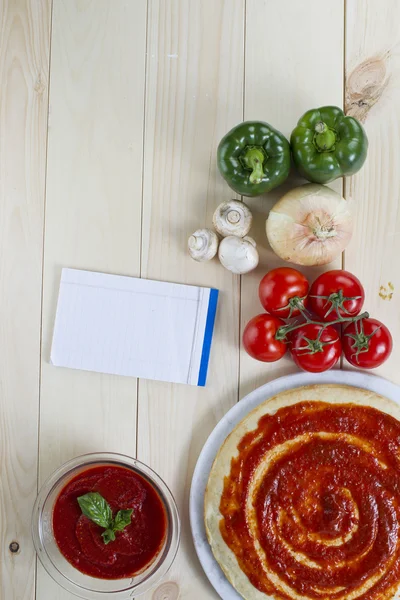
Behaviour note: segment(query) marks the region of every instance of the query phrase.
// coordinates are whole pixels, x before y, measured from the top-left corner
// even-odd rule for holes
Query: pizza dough
[[[218,453],[211,470],[205,497],[205,527],[213,553],[229,581],[246,600],[309,599],[364,600],[400,599],[400,406],[370,391],[342,385],[314,385],[287,391],[269,399],[246,416],[227,438]]]

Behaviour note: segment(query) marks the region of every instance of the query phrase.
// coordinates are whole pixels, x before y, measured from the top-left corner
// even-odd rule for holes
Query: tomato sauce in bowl
[[[32,536],[37,556],[47,572],[55,581],[69,592],[87,600],[125,600],[150,591],[166,575],[176,556],[180,539],[180,520],[175,500],[167,485],[158,474],[147,465],[132,457],[111,452],[99,452],[78,456],[63,464],[48,477],[39,490],[32,513]]]
[[[157,556],[165,541],[167,526],[167,518],[163,502],[156,490],[145,478],[125,467],[105,465],[90,468],[82,472],[67,483],[58,496],[53,509],[53,530],[55,540],[61,553],[76,569],[89,576],[105,579],[120,579],[134,576],[143,571]],[[105,530],[83,514],[77,499],[90,492],[97,492],[106,500],[114,514],[120,510],[132,509],[131,522],[121,531],[116,531],[116,540],[105,544],[102,534]]]

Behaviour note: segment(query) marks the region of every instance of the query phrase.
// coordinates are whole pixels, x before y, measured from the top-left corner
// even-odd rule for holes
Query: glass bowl
[[[180,521],[175,501],[168,487],[152,469],[134,458],[114,453],[94,453],[80,456],[64,464],[49,477],[40,490],[34,506],[32,518],[32,532],[35,549],[42,564],[51,577],[64,588],[79,597],[89,600],[98,600],[99,598],[130,599],[144,593],[155,586],[170,568],[177,553],[180,535]],[[108,580],[92,577],[82,573],[66,560],[59,550],[53,534],[53,507],[60,492],[70,480],[89,468],[108,465],[125,467],[137,473],[148,481],[157,492],[164,505],[167,521],[165,541],[154,561],[139,574],[129,578]]]

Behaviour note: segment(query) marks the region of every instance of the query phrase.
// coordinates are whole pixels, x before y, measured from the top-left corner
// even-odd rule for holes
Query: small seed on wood
[[[394,283],[390,282],[388,284],[388,288],[382,285],[380,286],[379,291],[379,295],[381,299],[390,301],[393,297],[394,289],[395,289],[393,284]]]

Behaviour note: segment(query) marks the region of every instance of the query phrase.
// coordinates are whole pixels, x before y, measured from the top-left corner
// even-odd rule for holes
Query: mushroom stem
[[[240,220],[241,217],[240,216],[239,212],[236,210],[229,210],[226,216],[227,221],[232,224],[237,224]]]
[[[229,235],[235,235],[243,238],[249,232],[252,222],[252,216],[250,210],[243,202],[236,200],[230,200],[222,203],[218,206],[213,216],[213,223],[216,230],[221,236],[225,237]]]
[[[201,262],[210,260],[217,254],[219,240],[215,232],[205,228],[196,230],[188,239],[188,247],[189,253],[194,260]]]
[[[203,237],[197,236],[193,234],[189,238],[188,242],[189,246],[190,249],[195,250],[201,250],[205,245],[205,240]]]

